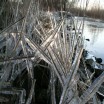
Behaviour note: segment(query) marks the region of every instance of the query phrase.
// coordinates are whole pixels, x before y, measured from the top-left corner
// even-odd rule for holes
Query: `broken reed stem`
[[[81,96],[80,99],[81,97],[81,104],[84,104],[88,102],[86,101],[89,101],[92,97],[93,99],[94,94],[97,92],[101,85],[104,81],[104,72],[102,72],[102,74],[97,78],[95,80],[89,87]]]
[[[32,82],[32,84],[29,95],[27,99],[26,104],[31,104],[33,96],[34,95],[35,95],[35,84],[36,80],[34,79]],[[34,96],[34,97],[35,97],[36,96]]]
[[[51,98],[52,104],[56,104],[56,94],[54,93],[56,93],[55,89],[55,85],[56,77],[54,71],[52,69],[51,74],[51,80],[50,78],[51,84]]]
[[[66,96],[68,85],[69,87],[72,80],[73,80],[77,72],[80,61],[81,56],[83,51],[83,47],[81,47],[79,54],[76,58],[75,62],[72,66],[72,70],[71,68],[72,72],[71,71],[70,75],[67,80],[66,78],[66,82],[67,81],[63,89],[63,91],[60,99],[60,103],[58,104],[63,104],[64,101]]]

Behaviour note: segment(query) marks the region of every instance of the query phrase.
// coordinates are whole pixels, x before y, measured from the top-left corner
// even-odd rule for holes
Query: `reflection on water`
[[[90,21],[91,22],[86,21],[85,24],[84,33],[83,31],[85,38],[90,39],[90,42],[86,42],[88,41],[84,42],[87,44],[85,46],[88,51],[97,57],[99,57],[103,59],[103,64],[104,62],[104,29],[102,25],[104,25],[104,24],[101,23],[101,27],[99,22],[97,26],[97,22],[96,24]]]
[[[98,39],[98,35],[101,31],[100,32],[100,28],[95,27],[87,25],[89,26],[87,26],[89,33],[90,31],[92,42],[91,40],[91,45],[93,45],[97,40]]]

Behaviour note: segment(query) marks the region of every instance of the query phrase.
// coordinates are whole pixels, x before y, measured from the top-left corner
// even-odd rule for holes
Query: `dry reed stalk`
[[[92,83],[91,79],[87,72],[87,68],[82,70],[85,70],[86,74],[80,71],[80,75],[83,79],[90,80],[90,84],[79,80],[81,79],[77,73],[79,69],[80,59],[82,58],[83,46],[83,38],[84,20],[79,24],[81,25],[76,24],[74,19],[72,15],[70,19],[69,19],[62,15],[62,10],[61,13],[62,16],[60,21],[57,20],[57,17],[54,16],[53,12],[47,11],[49,12],[40,11],[38,2],[31,0],[30,4],[28,5],[27,12],[23,18],[19,19],[18,18],[19,14],[21,11],[19,7],[20,6],[19,2],[17,3],[16,8],[17,9],[13,8],[13,4],[11,3],[12,8],[15,22],[11,24],[6,28],[0,32],[2,35],[0,38],[0,44],[1,44],[0,48],[0,52],[4,51],[6,52],[3,52],[4,56],[0,58],[0,65],[3,65],[2,69],[1,67],[2,72],[0,75],[0,89],[1,91],[4,87],[7,88],[8,84],[3,85],[3,83],[14,82],[16,78],[20,75],[21,77],[21,75],[24,70],[28,72],[27,79],[28,79],[27,83],[28,89],[30,93],[26,95],[28,96],[28,98],[23,98],[24,94],[24,89],[20,92],[22,93],[19,104],[30,104],[32,101],[33,103],[34,95],[37,96],[35,92],[36,88],[35,85],[37,82],[35,84],[34,73],[34,66],[37,66],[41,60],[43,60],[48,63],[50,70],[49,70],[51,74],[49,88],[50,88],[51,100],[52,104],[57,104],[56,91],[56,85],[55,81],[57,77],[59,82],[62,88],[61,90],[62,92],[60,96],[61,96],[59,100],[59,104],[68,104],[66,103],[73,104],[84,104],[88,102],[92,97],[93,99],[92,103],[93,102],[97,102],[95,99],[96,95],[94,94],[97,92],[103,81],[104,73],[103,73]],[[85,92],[82,93],[81,98],[78,94],[79,90],[78,91],[77,85],[82,85],[86,86],[84,88]],[[17,88],[17,92],[15,92],[11,91],[11,95],[15,94],[19,91]],[[71,25],[70,30],[66,29],[67,25]],[[84,67],[86,68],[86,66],[84,60],[83,61]],[[90,0],[87,0],[86,5],[87,8],[88,2]],[[79,35],[79,33],[81,30],[83,34]],[[2,90],[3,93],[8,94],[8,90],[4,93]],[[41,66],[47,67],[48,66],[40,65]],[[23,102],[24,99],[27,101]],[[13,87],[12,85],[11,83],[11,87]],[[30,87],[31,85],[31,89],[29,89]],[[22,84],[19,85],[22,86]],[[6,31],[6,36],[5,34]]]

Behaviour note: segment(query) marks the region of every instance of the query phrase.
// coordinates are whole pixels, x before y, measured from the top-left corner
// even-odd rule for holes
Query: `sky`
[[[103,9],[104,7],[104,0],[90,0],[89,2],[89,6],[100,5]]]
[[[104,0],[89,0],[89,1],[88,8],[90,8],[94,6],[101,6],[99,7],[104,8]],[[86,5],[86,1],[88,1],[88,0],[79,0],[78,6],[79,5],[81,5],[82,8],[84,3],[85,6]]]

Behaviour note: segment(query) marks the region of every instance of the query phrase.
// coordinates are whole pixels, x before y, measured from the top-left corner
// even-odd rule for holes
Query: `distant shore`
[[[77,16],[86,17],[97,19],[104,20],[104,9],[97,8],[93,8],[92,6],[92,8],[88,10],[84,10],[80,8],[76,7],[69,9],[70,12]]]

